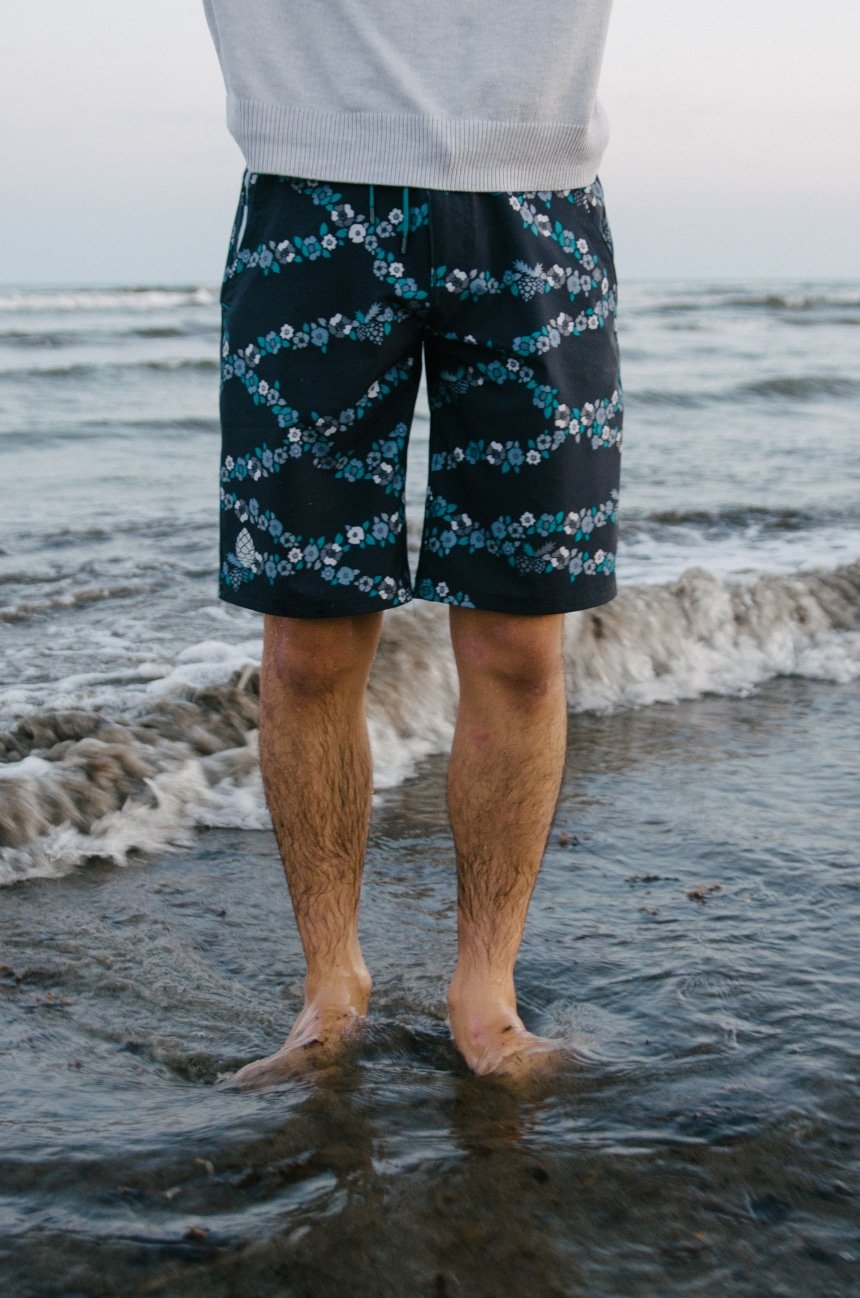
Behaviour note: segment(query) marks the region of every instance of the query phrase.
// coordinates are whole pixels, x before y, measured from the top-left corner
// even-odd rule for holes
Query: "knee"
[[[462,626],[454,638],[454,648],[461,682],[477,678],[490,679],[495,683],[523,695],[540,697],[549,693],[563,677],[562,615],[537,617],[495,614],[490,617]]]
[[[264,623],[264,671],[282,688],[299,697],[312,697],[365,688],[381,630],[381,614],[307,619],[266,616]]]

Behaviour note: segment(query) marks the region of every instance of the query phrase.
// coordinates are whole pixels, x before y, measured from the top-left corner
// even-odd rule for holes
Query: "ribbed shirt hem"
[[[594,181],[608,138],[607,123],[599,102],[587,126],[560,122],[518,122],[360,111],[329,113],[315,109],[227,95],[227,126],[243,153],[248,171],[289,175],[335,182],[404,185],[455,190],[557,190],[584,186]]]

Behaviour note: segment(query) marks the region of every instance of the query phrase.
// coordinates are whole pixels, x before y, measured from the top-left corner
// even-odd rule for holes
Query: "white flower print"
[[[343,203],[334,206],[331,210],[332,219],[336,224],[343,225],[352,222],[355,212],[351,205],[347,203]]]

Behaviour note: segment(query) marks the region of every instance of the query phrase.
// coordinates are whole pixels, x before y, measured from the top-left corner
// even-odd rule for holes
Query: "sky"
[[[612,135],[600,170],[622,278],[689,278],[740,281],[771,279],[860,279],[860,165],[860,83],[855,66],[860,44],[860,5],[851,0],[728,0],[709,5],[688,0],[615,0],[600,88]],[[226,126],[224,86],[200,0],[149,0],[139,5],[100,0],[71,5],[67,0],[5,0],[0,92],[4,128],[0,150],[0,284],[218,284],[245,162]]]

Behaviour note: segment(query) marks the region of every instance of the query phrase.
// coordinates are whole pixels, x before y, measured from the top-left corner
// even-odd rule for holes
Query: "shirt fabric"
[[[594,180],[608,139],[607,119],[596,93],[613,0],[555,0],[547,7],[522,0],[252,0],[202,0],[226,87],[227,126],[241,149],[248,171],[302,176],[331,181],[422,186],[439,189],[549,191],[585,186]]]

